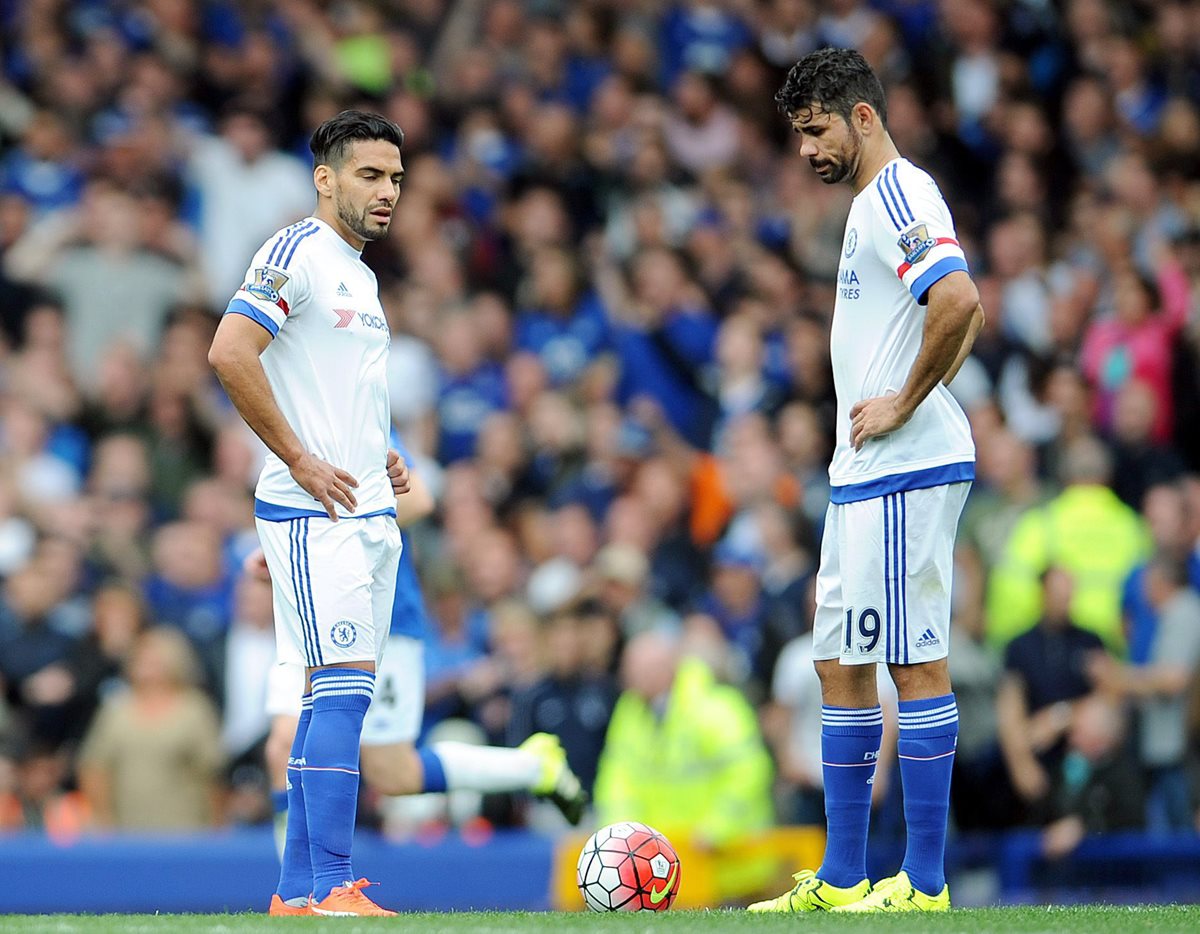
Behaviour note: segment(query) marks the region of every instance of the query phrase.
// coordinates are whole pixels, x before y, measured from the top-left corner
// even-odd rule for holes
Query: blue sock
[[[441,759],[431,747],[422,747],[417,751],[423,765],[422,793],[446,792],[448,786],[447,778]]]
[[[904,813],[907,826],[907,848],[902,867],[916,889],[928,895],[938,895],[945,885],[944,858],[952,768],[958,733],[958,715],[954,694],[914,701],[901,701],[899,705],[899,738],[898,749],[903,789]]]
[[[871,791],[883,730],[882,709],[878,706],[862,709],[822,706],[822,734],[821,734],[827,837],[824,859],[817,876],[835,887],[852,887],[866,878],[866,852],[871,803]]]
[[[350,862],[359,786],[359,755],[362,724],[371,700],[374,682],[374,674],[360,668],[327,668],[312,672],[313,714],[304,749],[304,783],[307,806],[307,820],[312,866],[314,897],[320,902],[334,888],[355,879]]]
[[[304,748],[312,719],[313,703],[311,695],[305,694],[302,700],[301,712],[289,758],[287,773],[287,788],[281,809],[276,799],[276,814],[285,809],[289,814],[277,893],[283,901],[306,897],[311,893],[313,880],[304,794],[303,766]]]

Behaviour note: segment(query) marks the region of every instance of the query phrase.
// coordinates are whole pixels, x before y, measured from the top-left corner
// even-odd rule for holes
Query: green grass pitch
[[[335,931],[339,934],[362,934],[390,929],[418,934],[512,934],[531,932],[617,932],[633,934],[684,934],[731,931],[758,934],[795,934],[798,925],[823,934],[985,934],[992,932],[1028,934],[1132,934],[1139,932],[1194,934],[1200,930],[1200,906],[1090,907],[1025,907],[961,910],[942,915],[913,914],[863,917],[752,915],[742,912],[719,911],[705,912],[679,911],[661,915],[616,913],[607,915],[585,914],[492,912],[406,914],[394,919],[269,919],[261,915],[94,915],[0,916],[0,930],[8,934],[234,934],[245,932]]]

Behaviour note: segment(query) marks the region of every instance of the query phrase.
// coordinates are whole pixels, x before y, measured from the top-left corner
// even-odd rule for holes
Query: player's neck
[[[888,163],[900,157],[899,153],[890,136],[885,135],[877,138],[865,140],[858,169],[853,178],[852,185],[855,196],[860,193]]]
[[[326,204],[321,202],[313,213],[313,217],[323,222],[328,226],[355,251],[361,253],[365,246],[365,240],[354,233],[339,219],[331,206],[327,208]]]

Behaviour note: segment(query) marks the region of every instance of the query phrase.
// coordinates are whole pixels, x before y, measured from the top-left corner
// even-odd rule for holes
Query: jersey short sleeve
[[[879,257],[898,277],[919,304],[926,304],[929,289],[943,277],[954,271],[970,271],[956,235],[949,209],[936,184],[930,176],[903,160],[891,162],[873,181],[872,201],[875,209],[877,228],[874,240]]]
[[[309,283],[301,244],[317,232],[318,226],[310,220],[284,229],[271,238],[254,256],[240,287],[227,306],[226,313],[241,314],[251,318],[263,327],[274,337],[290,317],[298,313],[309,293]]]

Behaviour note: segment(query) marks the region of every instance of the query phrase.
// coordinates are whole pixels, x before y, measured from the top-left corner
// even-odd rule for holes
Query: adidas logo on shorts
[[[915,645],[916,648],[920,648],[932,646],[940,644],[940,640],[936,634],[928,627],[920,636]]]

